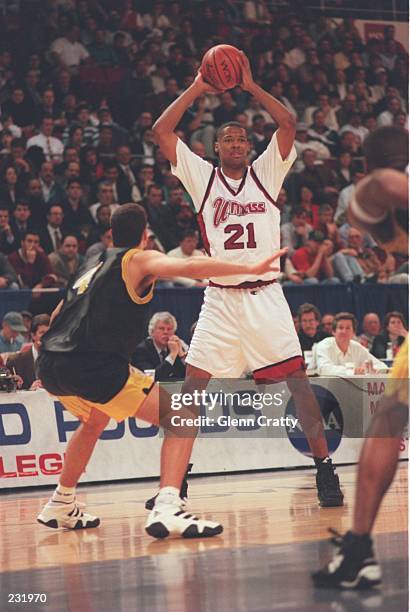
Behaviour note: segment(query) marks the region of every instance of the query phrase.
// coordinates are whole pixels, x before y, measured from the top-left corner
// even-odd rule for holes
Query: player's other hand
[[[280,267],[278,265],[274,265],[274,262],[279,259],[283,256],[287,254],[288,250],[288,246],[276,252],[274,255],[273,255],[261,262],[260,263],[249,266],[250,268],[249,273],[257,275],[262,274],[273,271],[280,271]]]
[[[240,86],[244,91],[250,91],[255,83],[252,74],[249,60],[248,59],[244,52],[241,51],[241,57],[242,79]]]

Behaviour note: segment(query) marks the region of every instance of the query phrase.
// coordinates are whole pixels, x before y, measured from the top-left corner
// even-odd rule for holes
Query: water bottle
[[[393,359],[393,353],[392,342],[388,342],[387,344],[386,355],[386,360],[388,360],[392,361]]]

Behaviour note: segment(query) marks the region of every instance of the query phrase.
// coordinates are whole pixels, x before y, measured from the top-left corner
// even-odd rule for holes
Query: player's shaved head
[[[364,153],[367,163],[367,167],[369,172],[379,168],[392,168],[400,171],[404,171],[408,163],[408,132],[400,127],[396,126],[384,126],[373,131],[365,138],[363,146]]]

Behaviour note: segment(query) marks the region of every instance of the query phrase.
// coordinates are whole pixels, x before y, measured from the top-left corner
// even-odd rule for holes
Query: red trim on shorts
[[[251,165],[250,170],[250,174],[254,181],[258,187],[263,193],[269,202],[270,201],[280,212],[280,209],[277,204],[264,187],[258,178],[252,166]]]
[[[306,368],[304,360],[302,356],[295,356],[280,362],[263,367],[253,371],[253,375],[255,382],[259,382],[259,383],[283,380],[289,375],[299,370],[305,370]]]
[[[238,195],[241,191],[245,183],[246,178],[247,176],[248,168],[246,168],[240,184],[236,192],[234,191],[225,178],[220,167],[218,167],[217,170],[219,179],[223,182],[225,186],[230,192],[233,196],[237,197]]]
[[[223,285],[217,284],[212,281],[209,281],[209,286],[220,288],[237,289],[254,289],[262,287],[273,284],[278,282],[276,278],[271,280],[265,281],[260,280],[252,282],[244,282],[238,285]]]
[[[205,193],[205,194],[202,201],[201,206],[198,212],[198,215],[202,214],[203,209],[206,201],[209,195],[214,179],[216,175],[216,168],[213,168]]]

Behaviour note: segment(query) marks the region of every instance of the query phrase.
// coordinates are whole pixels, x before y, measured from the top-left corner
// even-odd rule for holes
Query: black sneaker
[[[330,458],[327,458],[317,466],[316,483],[318,492],[319,504],[323,507],[332,507],[343,506],[343,500],[344,496],[341,490],[338,476],[335,472],[335,469]]]
[[[188,484],[187,477],[194,464],[190,463],[184,476],[180,490],[180,497],[183,503],[186,504],[188,497]],[[158,494],[153,497],[147,500],[145,504],[145,510],[152,510],[155,504],[155,501]]]
[[[374,556],[372,538],[368,535],[363,535],[359,536],[349,531],[343,536],[338,535],[331,540],[339,549],[335,554],[330,562],[322,569],[312,574],[312,578],[316,587],[323,588],[354,589],[364,589],[376,586],[381,583],[381,569],[377,561]],[[334,533],[338,533],[331,530]]]

